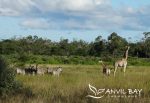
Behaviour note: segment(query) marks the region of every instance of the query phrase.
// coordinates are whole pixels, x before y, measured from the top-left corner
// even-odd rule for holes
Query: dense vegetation
[[[22,83],[16,80],[16,76],[14,71],[5,60],[4,58],[0,56],[0,100],[3,99],[4,99],[9,96],[16,95],[18,95],[19,94],[27,97],[32,95],[32,91],[28,88],[27,87],[23,87]]]
[[[130,48],[129,55],[130,57],[139,58],[149,58],[150,56],[150,32],[145,32],[143,33],[144,37],[139,41],[135,42],[128,41],[124,38],[118,35],[118,34],[114,32],[108,36],[107,40],[102,38],[102,36],[98,36],[95,40],[95,41],[89,43],[82,40],[76,40],[70,41],[67,39],[62,39],[61,38],[59,42],[53,42],[49,39],[44,39],[40,37],[36,36],[29,36],[21,38],[14,38],[2,40],[0,42],[0,52],[1,54],[6,56],[13,62],[19,61],[20,62],[33,63],[37,62],[42,63],[48,63],[57,64],[61,63],[66,64],[95,64],[94,60],[95,61],[96,61],[100,58],[101,58],[106,61],[111,61],[116,58],[119,57],[123,56],[125,48],[126,45],[130,45],[131,49]],[[93,58],[95,58],[90,60],[91,56]]]

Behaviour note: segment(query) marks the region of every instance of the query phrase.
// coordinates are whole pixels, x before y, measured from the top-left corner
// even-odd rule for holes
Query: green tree
[[[145,53],[145,55],[148,59],[150,56],[150,32],[145,32],[143,33],[145,38],[144,39],[144,50],[143,50]]]
[[[98,36],[95,40],[94,43],[91,43],[91,46],[89,54],[95,56],[101,56],[105,49],[106,45],[106,42],[103,38],[102,40],[102,36]]]
[[[121,50],[122,52],[122,50],[128,43],[125,38],[123,38],[116,33],[114,32],[109,36],[108,37],[108,48],[110,53],[115,57],[116,53],[118,55]],[[121,54],[122,54],[122,53],[121,52]]]

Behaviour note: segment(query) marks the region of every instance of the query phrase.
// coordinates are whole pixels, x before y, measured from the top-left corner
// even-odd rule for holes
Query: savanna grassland
[[[109,35],[107,39],[100,36],[96,37],[94,41],[89,42],[82,40],[77,40],[75,39],[71,41],[69,39],[65,39],[61,38],[60,41],[53,41],[49,39],[30,35],[26,37],[17,38],[13,38],[0,40],[0,103],[150,103],[150,45],[150,32],[144,32],[143,37],[138,41],[134,42],[130,42],[125,38],[118,35],[118,34],[114,32]],[[141,96],[139,97],[112,97],[105,96],[100,99],[96,99],[85,97],[88,95],[94,95],[89,88],[89,84],[90,84],[98,89],[106,88],[104,89],[126,89],[124,90],[133,89],[142,89]],[[21,68],[25,69],[25,65],[30,65],[33,64],[37,64],[43,68],[50,67],[55,67],[62,66],[63,70],[62,74],[58,77],[46,74],[44,75],[37,75],[33,76],[29,75],[16,75],[13,73],[13,69],[16,70],[16,68]],[[117,60],[123,57],[128,57],[128,65],[125,77],[122,71],[120,70],[117,71],[116,77],[113,76],[112,72],[110,76],[103,75],[101,66],[97,61],[101,60],[108,64],[106,65],[112,65]],[[124,55],[126,54],[127,46],[130,46],[129,55]],[[3,61],[6,59],[8,64]],[[4,58],[1,61],[1,56]],[[52,65],[46,65],[50,63]],[[62,63],[64,65],[58,65]]]
[[[148,66],[128,66],[127,69],[125,77],[119,68],[118,70],[115,78],[112,73],[110,76],[104,76],[102,73],[102,69],[100,65],[59,65],[63,67],[63,71],[59,78],[48,74],[42,75],[28,76],[30,75],[18,75],[17,74],[16,79],[22,82],[25,87],[29,87],[32,91],[33,92],[31,97],[29,93],[29,97],[20,95],[15,95],[6,100],[0,102],[11,103],[150,103],[150,67]],[[112,88],[119,89],[119,88],[126,89],[132,88],[135,89],[142,89],[142,93],[140,97],[125,97],[127,98],[118,97],[114,98],[105,96],[103,98],[99,99],[95,99],[86,97],[88,94],[92,94],[91,90],[90,92],[88,85],[90,84],[98,89],[99,88],[106,88],[114,89]],[[55,67],[56,65],[46,65],[48,66]]]

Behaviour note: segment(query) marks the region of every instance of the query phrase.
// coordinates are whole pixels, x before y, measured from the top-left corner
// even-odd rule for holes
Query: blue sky
[[[138,40],[142,37],[142,33],[146,31],[150,31],[150,21],[149,23],[150,14],[149,10],[150,4],[150,0],[12,0],[0,0],[0,39],[10,38],[15,36],[19,37],[23,37],[29,35],[37,35],[41,37],[50,39],[57,42],[61,38],[67,38],[71,40],[76,39],[82,39],[89,42],[94,40],[98,35],[102,35],[105,38],[113,32],[117,32],[121,36],[127,38],[132,37],[132,41]]]
[[[125,6],[130,6],[134,8],[137,8],[142,6],[149,5],[150,1],[148,0],[112,0],[112,5],[117,7],[117,6],[127,5]],[[122,4],[123,5],[121,5],[121,4]]]

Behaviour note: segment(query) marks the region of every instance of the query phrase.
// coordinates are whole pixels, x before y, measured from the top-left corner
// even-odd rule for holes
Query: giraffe
[[[114,77],[115,75],[115,74],[117,70],[118,67],[123,67],[124,76],[125,74],[126,68],[127,66],[128,52],[130,48],[130,46],[126,46],[127,48],[125,52],[124,57],[120,60],[116,61],[114,67],[115,68],[114,73]]]

